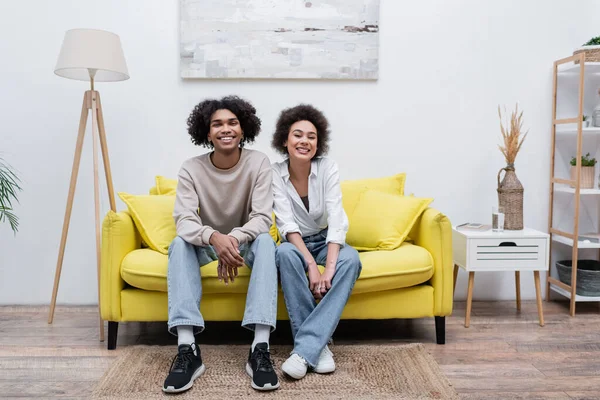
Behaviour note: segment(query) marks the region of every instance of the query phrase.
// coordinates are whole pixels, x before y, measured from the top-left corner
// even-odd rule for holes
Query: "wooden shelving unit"
[[[600,249],[600,243],[577,240],[582,232],[580,225],[581,200],[585,200],[600,204],[600,188],[584,189],[580,188],[581,178],[581,157],[588,151],[583,151],[584,140],[595,141],[596,148],[600,137],[600,127],[583,127],[584,103],[585,87],[595,80],[597,86],[592,88],[594,92],[600,87],[600,63],[585,62],[585,54],[581,53],[576,55],[558,60],[554,62],[553,79],[553,94],[551,154],[550,196],[548,231],[551,235],[549,265],[546,286],[546,300],[550,301],[550,292],[559,294],[570,299],[570,315],[575,316],[576,302],[591,301],[600,301],[600,297],[582,296],[576,294],[577,276],[577,262],[581,250]],[[574,180],[556,176],[556,156],[557,145],[572,145],[575,140],[576,172]],[[552,252],[556,244],[565,248],[570,248],[570,256],[572,260],[571,285],[565,284],[552,274],[553,268]],[[566,231],[554,225],[555,217],[565,209],[555,209],[555,195],[571,196],[574,204],[573,226],[571,231]],[[571,91],[569,113],[557,119],[558,86],[560,78],[570,81],[570,88],[577,87],[577,95],[573,96]],[[566,159],[562,158],[560,167],[564,165]],[[596,224],[595,229],[599,228],[600,224]]]

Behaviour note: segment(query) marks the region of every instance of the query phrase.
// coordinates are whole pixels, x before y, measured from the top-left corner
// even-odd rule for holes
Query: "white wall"
[[[120,34],[131,76],[129,81],[96,85],[102,96],[115,189],[132,193],[146,193],[157,173],[174,177],[183,159],[206,150],[193,147],[186,132],[186,119],[193,106],[203,98],[236,93],[254,102],[265,127],[254,148],[264,151],[275,160],[279,159],[268,145],[278,111],[301,102],[311,102],[325,111],[334,129],[331,156],[338,161],[343,179],[389,175],[403,171],[407,173],[406,192],[435,198],[434,206],[448,215],[453,223],[490,220],[491,206],[497,201],[496,174],[505,163],[497,147],[500,137],[496,105],[505,103],[509,111],[517,101],[524,110],[525,127],[531,130],[515,166],[525,189],[524,217],[526,226],[547,230],[552,62],[570,55],[575,48],[599,33],[600,4],[592,0],[581,1],[453,0],[404,1],[382,0],[380,27],[380,79],[376,82],[280,81],[182,81],[178,76],[178,4],[177,0],[31,1],[0,2],[0,152],[22,175],[24,188],[17,211],[22,223],[15,238],[7,225],[0,226],[0,304],[46,304],[50,301],[83,93],[87,84],[54,76],[53,70],[65,31],[77,27],[105,29]],[[88,135],[85,144],[59,292],[58,303],[91,304],[97,302],[91,144]],[[475,281],[474,299],[514,299],[514,275],[480,272]],[[522,274],[522,298],[534,299],[533,278]],[[460,272],[456,299],[465,299],[466,274]],[[109,208],[107,197],[102,197],[103,215]],[[119,210],[125,206],[117,197]]]

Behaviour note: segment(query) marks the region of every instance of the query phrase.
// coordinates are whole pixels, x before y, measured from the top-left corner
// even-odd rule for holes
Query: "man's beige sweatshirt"
[[[258,151],[243,148],[238,163],[230,169],[218,169],[213,164],[208,153],[188,159],[183,163],[178,175],[178,182],[175,205],[173,214],[178,235],[187,242],[199,246],[208,246],[210,237],[215,230],[223,234],[228,234],[234,237],[242,244],[253,241],[260,233],[268,233],[272,222],[273,197],[272,192],[272,171],[269,159],[266,155]]]

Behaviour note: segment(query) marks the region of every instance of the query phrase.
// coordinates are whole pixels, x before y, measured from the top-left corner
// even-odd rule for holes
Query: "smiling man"
[[[252,378],[251,386],[258,390],[273,390],[279,387],[269,350],[269,335],[275,329],[277,304],[277,273],[275,263],[275,244],[268,232],[272,221],[272,172],[269,158],[261,152],[244,148],[245,144],[253,142],[260,131],[261,124],[253,105],[233,95],[219,100],[205,100],[195,107],[188,119],[188,132],[193,143],[214,150],[184,161],[179,173],[174,212],[177,234],[169,249],[168,280],[168,330],[178,337],[178,350],[163,386],[165,392],[176,393],[188,390],[205,369],[195,335],[204,330],[204,322],[200,309],[202,290],[200,267],[218,259],[218,276],[226,285],[237,277],[237,270],[247,265],[252,269],[247,295],[242,327],[255,331],[245,370]]]

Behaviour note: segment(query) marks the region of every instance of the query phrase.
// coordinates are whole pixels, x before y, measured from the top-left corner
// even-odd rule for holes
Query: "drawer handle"
[[[502,242],[498,245],[501,246],[506,246],[515,247],[517,246],[515,242]]]

